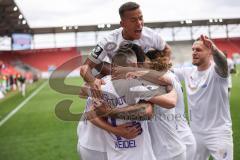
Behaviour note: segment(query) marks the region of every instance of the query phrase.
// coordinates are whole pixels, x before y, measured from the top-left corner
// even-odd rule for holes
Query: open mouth
[[[200,59],[198,57],[194,56],[191,58],[195,60]]]
[[[139,30],[135,30],[135,33],[140,34],[142,31],[142,29],[137,29]]]

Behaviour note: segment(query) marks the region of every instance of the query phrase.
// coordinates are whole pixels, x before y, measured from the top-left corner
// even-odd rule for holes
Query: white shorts
[[[180,137],[182,142],[183,142],[184,145],[185,143],[186,149],[186,160],[193,160],[196,152],[196,141],[194,136],[191,131],[185,130],[187,131],[178,131]]]
[[[194,160],[208,160],[210,155],[216,160],[233,160],[233,140],[232,135],[230,131],[223,131],[223,133],[217,133],[212,134],[208,133],[193,133],[195,137],[197,146],[197,149]]]
[[[78,152],[80,156],[80,159],[83,160],[107,160],[107,153],[105,152],[101,152],[93,150],[88,149],[79,145],[78,146]]]

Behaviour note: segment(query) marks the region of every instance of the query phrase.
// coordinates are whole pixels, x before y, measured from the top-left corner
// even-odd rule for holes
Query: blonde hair
[[[164,54],[162,51],[156,50],[152,50],[148,52],[147,55],[151,62],[150,67],[151,69],[159,71],[167,70],[171,68],[172,67],[172,63],[167,63],[165,62],[165,58],[170,58],[169,55]]]

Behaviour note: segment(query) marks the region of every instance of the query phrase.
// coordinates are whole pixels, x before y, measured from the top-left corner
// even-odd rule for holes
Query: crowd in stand
[[[3,99],[7,94],[11,92],[16,91],[20,92],[22,96],[25,96],[26,94],[26,84],[28,83],[32,83],[33,81],[33,79],[30,73],[21,73],[14,71],[16,72],[10,72],[12,71],[6,72],[6,70],[8,70],[7,66],[3,63],[1,63],[0,68],[0,99]]]

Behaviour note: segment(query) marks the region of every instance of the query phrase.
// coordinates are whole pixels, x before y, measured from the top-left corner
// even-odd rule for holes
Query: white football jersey
[[[77,128],[78,142],[80,145],[81,146],[88,149],[101,152],[106,152],[106,142],[104,134],[105,134],[105,131],[97,127],[89,121],[83,116],[82,117]],[[92,99],[88,97],[87,102],[84,113],[90,111],[91,100]]]
[[[176,129],[180,135],[180,137],[184,137],[190,135],[188,134],[192,134],[191,129],[189,127],[188,122],[186,118],[185,106],[184,101],[183,89],[180,81],[176,75],[174,73],[170,72],[169,74],[173,80],[174,82],[174,86],[177,93],[177,98],[178,96],[177,102],[175,108],[175,113]]]
[[[181,138],[180,138],[176,129],[175,114],[175,108],[171,109],[166,109],[156,105],[154,108],[154,115],[153,119],[148,122],[150,135],[151,135],[151,139],[154,153],[157,159],[158,160],[169,159],[179,155],[185,152],[186,148],[184,144],[182,143]],[[181,88],[178,83],[174,77],[175,76],[173,73],[169,72],[166,74],[170,77],[177,92],[179,92],[179,88],[181,91]]]
[[[165,93],[165,88],[157,86],[149,82],[142,80],[135,79],[129,80],[123,79],[111,81],[111,76],[106,76],[103,80],[107,83],[102,86],[103,95],[103,99],[107,102],[113,106],[118,107],[124,107],[130,105],[136,104],[141,100],[148,100],[154,96],[160,93]],[[150,136],[148,130],[148,126],[147,121],[139,121],[140,124],[143,131],[140,135],[133,139],[127,139],[115,135],[110,133],[106,133],[107,151],[108,159],[121,160],[144,160],[149,159],[154,160],[155,158],[152,148]],[[130,120],[124,120],[109,118],[108,121],[114,126],[122,124],[129,122],[134,122]]]
[[[92,51],[88,58],[96,64],[98,64],[103,61],[104,57],[108,57],[110,61],[116,52],[117,49],[122,45],[132,43],[139,45],[143,50],[146,53],[150,48],[154,48],[159,50],[163,50],[165,47],[166,43],[157,32],[147,27],[143,27],[142,32],[141,38],[137,40],[129,41],[131,40],[125,40],[122,35],[122,32],[123,28],[121,28],[114,30],[107,36],[100,41],[98,43],[94,49]]]
[[[216,132],[224,130],[231,130],[232,123],[231,120],[229,104],[228,93],[228,78],[223,78],[219,76],[216,72],[214,68],[215,64],[213,62],[208,69],[204,71],[198,71],[197,67],[193,66],[189,67],[175,68],[174,71],[180,80],[184,80],[186,88],[187,94],[188,104],[189,110],[190,126],[193,132],[205,133],[208,132]]]

